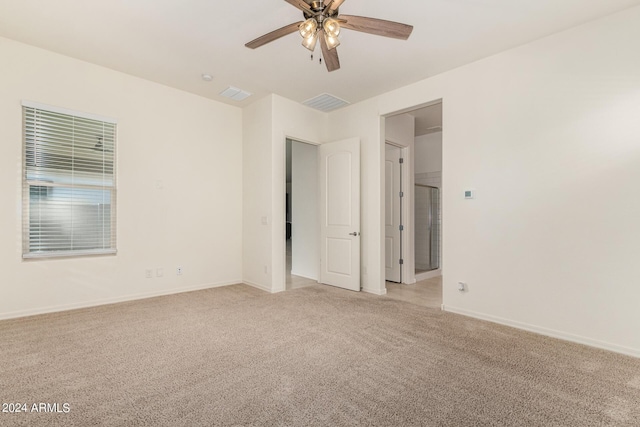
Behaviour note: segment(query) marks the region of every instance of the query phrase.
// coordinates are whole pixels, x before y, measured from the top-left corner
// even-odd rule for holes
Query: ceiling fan
[[[326,66],[329,72],[339,69],[340,64],[336,48],[340,43],[338,36],[342,28],[388,37],[407,40],[413,30],[413,26],[385,20],[360,16],[340,15],[338,9],[345,0],[284,0],[288,3],[301,10],[306,20],[293,23],[259,37],[249,42],[245,46],[252,49],[257,48],[291,33],[298,31],[303,38],[303,46],[313,52],[319,39]]]

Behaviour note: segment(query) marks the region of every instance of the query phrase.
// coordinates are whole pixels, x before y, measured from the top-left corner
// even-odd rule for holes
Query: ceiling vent
[[[336,97],[327,93],[322,94],[303,102],[303,104],[312,108],[325,112],[329,112],[345,106],[350,104],[350,103],[342,99]]]
[[[228,88],[221,92],[220,95],[234,100],[237,101],[241,101],[247,98],[253,94],[250,93],[242,90],[238,88],[232,87],[228,87]]]

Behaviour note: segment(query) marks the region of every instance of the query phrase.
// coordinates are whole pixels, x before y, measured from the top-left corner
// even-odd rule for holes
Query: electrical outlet
[[[153,271],[150,269],[146,269],[145,272],[145,277],[148,278],[152,278],[153,276]]]
[[[461,292],[465,292],[467,289],[467,287],[466,283],[462,282],[458,282],[458,290]]]
[[[176,270],[176,275],[182,275],[183,273],[183,268],[181,267],[177,267]]]

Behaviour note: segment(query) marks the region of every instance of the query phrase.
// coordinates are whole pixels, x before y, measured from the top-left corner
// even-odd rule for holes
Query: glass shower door
[[[415,184],[415,269],[417,273],[434,270],[440,267],[440,192],[438,188],[419,184]]]

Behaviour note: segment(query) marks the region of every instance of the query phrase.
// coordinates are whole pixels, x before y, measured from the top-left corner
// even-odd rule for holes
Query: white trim
[[[437,277],[442,275],[442,271],[441,269],[438,269],[430,271],[415,274],[415,279],[416,281],[420,281],[429,279]]]
[[[152,292],[148,292],[120,297],[109,298],[105,299],[92,301],[69,304],[26,310],[4,313],[0,313],[0,320],[12,319],[30,316],[87,308],[145,299],[208,289],[238,284],[242,284],[241,280],[224,282],[213,284],[199,285]]]
[[[408,146],[396,142],[385,138],[385,144],[391,145],[391,146],[402,149],[404,148],[408,148]]]
[[[118,254],[116,249],[90,249],[88,250],[76,250],[62,251],[42,252],[24,253],[22,256],[23,259],[40,259],[61,258],[70,257],[91,256],[114,255]]]
[[[265,286],[264,285],[253,282],[247,280],[243,280],[242,283],[260,290],[270,293],[276,293],[284,291],[285,290],[274,290]]]
[[[381,290],[372,288],[364,288],[364,287],[360,290],[363,292],[372,294],[380,296],[386,295],[387,293],[386,286],[385,288]]]
[[[113,118],[108,117],[94,114],[76,111],[60,107],[43,104],[26,100],[22,100],[22,106],[25,107],[48,111],[56,113],[74,116],[108,123],[117,124],[117,120]]]
[[[416,284],[415,273],[415,222],[414,217],[415,213],[414,202],[414,195],[413,193],[415,181],[414,168],[414,154],[412,149],[413,145],[402,148],[401,155],[404,160],[403,174],[402,178],[403,186],[402,190],[405,196],[402,198],[403,210],[403,216],[402,220],[404,228],[403,241],[403,252],[402,257],[404,260],[402,267],[402,282],[406,284]]]
[[[291,273],[292,276],[295,276],[311,280],[318,282],[318,278],[316,277],[311,277],[307,275],[297,273],[292,270]]]
[[[560,339],[567,341],[602,349],[638,358],[640,358],[640,349],[636,349],[622,346],[577,335],[559,331],[525,323],[463,309],[449,306],[442,304],[442,310],[448,312],[488,321],[547,336]]]

